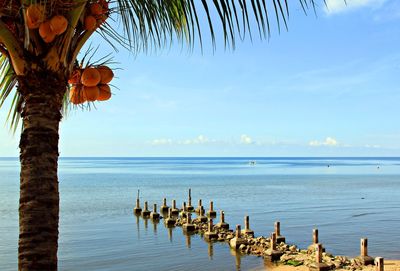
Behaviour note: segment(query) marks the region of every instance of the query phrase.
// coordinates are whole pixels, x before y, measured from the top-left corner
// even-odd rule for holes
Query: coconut
[[[50,21],[50,27],[55,34],[58,35],[59,35],[65,32],[68,26],[68,22],[66,18],[64,16],[60,15],[55,15],[57,16],[52,17]]]
[[[69,94],[69,98],[70,102],[76,105],[84,103],[86,100],[86,99],[83,94],[82,87],[80,86],[73,86],[70,90]]]
[[[91,87],[83,86],[83,94],[84,98],[88,101],[92,101],[92,102],[97,100],[99,96],[99,87],[95,86]]]
[[[91,15],[99,15],[103,14],[103,8],[101,4],[97,3],[94,3],[90,5],[90,11]]]
[[[69,79],[68,82],[70,84],[79,84],[81,80],[81,70],[79,69],[75,69],[71,74]]]
[[[81,77],[81,82],[84,86],[91,87],[95,86],[99,84],[101,79],[101,76],[99,72],[96,68],[90,67],[84,70]]]
[[[28,7],[26,11],[27,25],[29,29],[35,29],[39,28],[40,24],[45,20],[45,16],[44,7],[40,5],[34,4]]]
[[[96,29],[97,25],[97,21],[95,17],[91,15],[85,17],[85,21],[84,26],[85,24],[85,29],[89,31],[94,31]]]
[[[99,101],[105,101],[110,99],[112,95],[111,92],[109,85],[105,84],[102,84],[98,86],[99,88],[99,95],[97,99]]]
[[[39,29],[39,34],[46,43],[50,43],[55,39],[56,35],[51,29],[49,20],[45,22],[41,23]]]
[[[110,83],[114,76],[114,74],[112,70],[109,67],[105,66],[99,66],[97,69],[99,72],[101,76],[101,80],[100,83],[102,84],[106,84]]]

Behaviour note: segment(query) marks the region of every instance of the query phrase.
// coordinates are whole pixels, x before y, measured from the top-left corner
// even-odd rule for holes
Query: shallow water
[[[154,203],[161,205],[163,197],[167,197],[169,206],[175,198],[179,207],[187,197],[187,188],[192,187],[193,204],[197,206],[197,200],[201,198],[205,206],[212,199],[216,210],[223,209],[232,228],[237,224],[243,224],[243,215],[250,215],[250,225],[257,235],[269,235],[273,230],[273,221],[281,221],[281,230],[287,241],[305,248],[310,244],[312,228],[318,227],[320,238],[330,253],[353,256],[359,254],[359,238],[368,237],[370,255],[400,259],[400,158],[192,158],[63,158],[60,162],[60,188],[61,196],[59,270],[237,270],[248,270],[264,265],[260,257],[235,255],[225,243],[216,243],[211,246],[196,235],[189,237],[183,235],[181,228],[167,230],[162,223],[156,224],[131,215],[137,189],[141,189],[141,198],[148,201],[150,207]],[[18,227],[19,165],[16,159],[0,158],[0,270],[16,270]],[[249,160],[257,160],[257,165],[249,165]]]

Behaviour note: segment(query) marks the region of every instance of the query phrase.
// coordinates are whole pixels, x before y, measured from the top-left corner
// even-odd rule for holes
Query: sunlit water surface
[[[194,205],[200,197],[206,206],[212,199],[217,210],[223,209],[226,214],[226,219],[231,225],[242,224],[244,215],[250,215],[250,225],[257,235],[270,235],[275,220],[281,221],[281,230],[287,241],[305,248],[310,244],[312,228],[318,227],[321,241],[331,253],[352,256],[359,254],[359,238],[369,237],[369,251],[371,255],[400,259],[400,158],[179,158],[62,158],[59,165],[61,203],[59,253],[59,270],[250,270],[264,265],[262,258],[237,255],[224,243],[209,244],[196,235],[190,237],[183,235],[181,228],[166,229],[162,223],[156,224],[132,215],[137,189],[141,189],[141,198],[148,201],[150,206],[154,203],[161,205],[163,196],[167,198],[170,205],[172,199],[176,199],[179,206],[187,199],[187,189],[191,186]],[[0,158],[0,270],[17,270],[19,166],[16,158]],[[249,165],[250,160],[255,160],[257,165]]]

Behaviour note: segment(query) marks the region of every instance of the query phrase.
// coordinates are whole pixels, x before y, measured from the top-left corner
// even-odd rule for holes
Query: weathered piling
[[[270,242],[270,248],[265,251],[264,256],[267,260],[272,261],[278,261],[283,254],[284,253],[279,250],[277,250],[276,232],[271,233]]]
[[[144,209],[142,211],[142,215],[144,218],[148,218],[149,217],[151,212],[148,210],[148,204],[146,200],[144,203]]]
[[[319,232],[317,228],[315,228],[314,230],[313,228],[312,235],[312,244],[308,247],[308,251],[311,252],[315,251],[315,245],[319,243]],[[322,251],[323,252],[325,252],[325,248],[323,246]]]
[[[192,212],[194,211],[194,207],[192,205],[191,189],[192,188],[189,188],[188,197],[188,201],[187,210],[188,212]]]
[[[214,210],[213,201],[210,201],[210,207],[208,211],[207,212],[207,216],[212,217],[216,217],[216,211]]]
[[[203,223],[208,221],[208,219],[205,215],[204,217],[204,209],[201,209],[199,215],[196,219],[199,221]]]
[[[175,226],[176,220],[172,215],[172,209],[169,209],[168,211],[168,215],[167,219],[164,220],[164,222],[167,227],[171,227]]]
[[[382,257],[376,257],[374,263],[375,261],[375,271],[384,271],[384,258]]]
[[[186,224],[185,222],[182,226],[183,231],[187,233],[187,232],[191,232],[195,231],[195,226],[196,225],[192,224],[191,215],[191,213],[187,213],[187,215]]]
[[[160,208],[160,212],[164,214],[165,213],[167,213],[169,209],[169,206],[167,206],[166,201],[167,203],[166,198],[163,198],[163,203]]]
[[[250,229],[249,222],[249,216],[245,216],[244,219],[244,229],[242,231],[243,234],[247,236],[254,237],[254,231]]]
[[[223,212],[221,209],[220,214],[220,222],[216,224],[216,227],[227,230],[229,230],[229,224],[225,222],[224,210]]]
[[[286,242],[285,237],[281,235],[280,226],[280,222],[278,221],[276,221],[274,227],[275,228],[276,240],[278,244],[283,242],[284,243]]]
[[[139,215],[141,214],[142,210],[140,206],[139,194],[140,190],[138,190],[136,202],[136,206],[135,206],[133,211],[135,215]]]
[[[179,209],[176,208],[176,200],[172,200],[171,214],[175,216],[179,215]]]
[[[202,205],[202,201],[200,198],[198,201],[198,206],[195,210],[195,212],[199,214],[201,210],[205,210],[204,209]]]
[[[218,238],[218,235],[215,231],[214,233],[213,222],[212,218],[210,218],[208,224],[208,229],[204,234],[204,236],[205,240],[210,241],[214,240]]]
[[[233,248],[238,249],[240,245],[245,244],[247,244],[247,242],[243,237],[242,239],[241,232],[241,226],[239,225],[236,226],[236,231],[235,236],[234,238],[230,240],[230,246]]]
[[[318,244],[319,242],[318,229],[313,229],[313,245]]]
[[[323,249],[322,244],[318,243],[314,245],[315,249],[315,254],[316,260],[315,258],[315,263],[311,264],[311,265],[309,268],[310,270],[315,271],[326,271],[330,269],[330,266],[325,263],[322,262],[322,257]]]
[[[374,259],[370,256],[368,254],[368,239],[366,238],[361,238],[360,243],[360,256],[358,257],[363,265],[373,265],[374,263]]]
[[[154,220],[158,219],[160,218],[160,214],[158,213],[157,212],[157,204],[154,204],[153,206],[153,210],[150,214],[150,218]]]
[[[181,209],[180,215],[182,218],[186,218],[187,216],[187,212],[188,214],[187,209],[186,202],[183,202],[182,207],[182,211]]]

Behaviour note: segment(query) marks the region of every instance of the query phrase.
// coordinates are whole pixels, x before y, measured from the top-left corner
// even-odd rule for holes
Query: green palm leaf
[[[190,49],[196,43],[203,45],[203,33],[209,33],[214,49],[216,44],[217,27],[221,28],[225,47],[235,48],[235,42],[247,38],[252,39],[252,31],[257,31],[260,39],[269,39],[272,31],[272,22],[276,20],[276,28],[279,33],[282,28],[288,29],[289,7],[289,0],[151,0],[116,0],[110,2],[111,19],[116,22],[111,24],[105,23],[96,31],[116,49],[113,40],[124,47],[134,52],[146,51],[155,48],[161,48],[175,41],[188,44]],[[12,97],[11,106],[7,119],[15,132],[19,119],[22,99],[16,90],[17,78],[9,62],[7,50],[16,49],[2,47],[0,41],[0,109],[8,97]],[[76,26],[82,17],[87,0],[65,1],[54,0],[30,1],[31,0],[17,1],[8,0],[6,5],[0,6],[0,23],[4,29],[2,21],[2,11],[17,17],[21,13],[18,7],[25,7],[31,3],[43,2],[47,6],[70,10],[69,15],[71,25]],[[74,31],[72,27],[66,35],[64,40],[60,40],[56,45],[60,46],[65,65],[72,69],[79,52],[90,37],[93,32]],[[297,0],[305,14],[310,9],[315,10],[317,0]],[[24,43],[20,47],[27,50],[33,46],[29,45],[30,40],[28,32],[24,39]],[[63,113],[67,113],[67,98],[66,96]],[[115,25],[120,25],[122,29],[114,29]],[[321,0],[322,4],[326,0]]]
[[[11,129],[15,132],[18,126],[20,118],[20,107],[21,101],[19,93],[15,91],[15,87],[17,83],[17,78],[11,66],[7,57],[3,53],[0,57],[0,108],[3,106],[7,98],[11,95],[13,95],[13,99],[12,99],[7,118],[7,122],[9,120]]]

